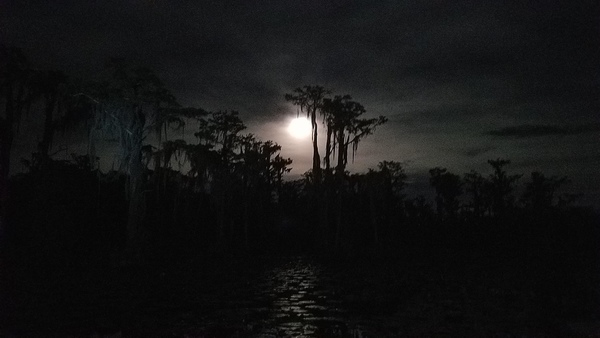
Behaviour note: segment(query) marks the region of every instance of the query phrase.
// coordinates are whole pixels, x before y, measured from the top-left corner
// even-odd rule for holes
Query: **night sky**
[[[440,165],[459,175],[473,169],[489,174],[488,159],[511,158],[510,172],[528,175],[532,170],[541,170],[547,175],[568,175],[573,181],[568,190],[585,193],[587,202],[600,206],[600,114],[600,6],[597,1],[289,1],[46,1],[1,1],[0,6],[0,40],[22,48],[33,64],[41,69],[61,69],[73,78],[92,78],[110,57],[120,57],[154,68],[182,105],[216,109],[238,110],[251,131],[264,140],[271,139],[283,146],[282,154],[294,160],[291,177],[297,177],[310,167],[310,140],[295,140],[286,133],[287,122],[296,115],[296,109],[284,100],[284,94],[302,85],[316,84],[331,88],[337,94],[349,94],[366,107],[369,116],[386,115],[390,120],[362,143],[350,171],[361,172],[385,159],[404,162],[411,184],[407,189],[421,193],[427,183],[427,169]],[[14,156],[23,156],[34,150],[36,132],[20,133]],[[23,128],[36,129],[35,113],[26,120]],[[192,141],[193,127],[187,127],[188,138]]]

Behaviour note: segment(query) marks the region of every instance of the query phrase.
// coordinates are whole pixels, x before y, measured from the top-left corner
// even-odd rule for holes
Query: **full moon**
[[[310,122],[307,118],[299,117],[294,119],[290,123],[288,127],[288,131],[290,135],[298,139],[308,137],[311,133],[312,127]]]

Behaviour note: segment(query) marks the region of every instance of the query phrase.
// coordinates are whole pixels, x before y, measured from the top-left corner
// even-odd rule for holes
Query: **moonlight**
[[[288,131],[290,135],[296,138],[300,139],[308,137],[311,133],[312,128],[311,127],[311,123],[305,118],[300,117],[293,119],[290,123],[288,127]]]

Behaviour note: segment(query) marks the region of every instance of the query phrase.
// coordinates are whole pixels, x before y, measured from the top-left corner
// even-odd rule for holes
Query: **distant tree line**
[[[3,241],[16,248],[35,244],[37,248],[48,247],[47,252],[80,253],[77,257],[117,257],[124,261],[136,261],[173,254],[184,256],[199,252],[226,252],[238,250],[266,251],[276,248],[312,250],[319,252],[356,253],[370,251],[392,252],[427,242],[444,234],[458,237],[457,243],[481,235],[481,244],[487,240],[481,229],[487,227],[491,234],[501,224],[519,224],[541,222],[563,224],[576,211],[570,206],[576,195],[560,194],[560,188],[569,181],[566,177],[547,177],[541,172],[532,172],[521,196],[515,194],[521,175],[507,173],[507,159],[488,160],[492,172],[488,176],[474,171],[459,176],[440,166],[429,170],[431,187],[435,194],[433,204],[422,196],[406,197],[407,176],[401,161],[383,161],[365,173],[348,173],[348,160],[353,159],[360,143],[388,120],[384,116],[366,118],[367,109],[348,95],[334,95],[332,91],[320,86],[303,86],[284,96],[311,120],[313,160],[311,169],[297,181],[284,180],[293,160],[280,156],[281,146],[272,140],[263,141],[253,134],[244,134],[245,126],[238,112],[227,110],[209,112],[197,107],[182,107],[152,70],[127,64],[124,60],[112,59],[96,81],[74,81],[60,72],[34,69],[19,49],[2,46],[0,83],[2,108],[0,119],[0,212]],[[29,112],[43,119],[43,132],[31,159],[22,159],[29,172],[8,177],[13,140],[19,131],[20,119]],[[55,132],[85,127],[88,137],[87,154],[72,154],[72,160],[54,160],[53,143]],[[108,140],[117,144],[118,167],[106,173],[99,171],[97,145]],[[317,144],[319,124],[325,129],[325,148],[320,150]],[[193,128],[194,142],[181,138],[184,128]],[[508,239],[517,228],[501,230]],[[469,230],[470,236],[457,235]]]
[[[8,172],[12,142],[19,129],[20,118],[30,110],[43,109],[44,126],[43,137],[30,159],[23,159],[23,163],[29,168],[29,177],[16,176],[12,193],[19,194],[26,190],[18,186],[36,175],[47,175],[66,171],[66,165],[95,173],[98,191],[112,180],[123,181],[122,201],[128,205],[123,216],[126,239],[125,249],[127,258],[138,259],[148,235],[147,223],[179,223],[201,206],[191,205],[187,198],[194,198],[207,209],[202,209],[194,223],[210,222],[216,224],[214,238],[221,242],[237,234],[240,223],[244,246],[249,245],[250,224],[263,215],[271,215],[273,196],[282,193],[283,175],[291,170],[292,160],[279,155],[281,147],[273,141],[262,141],[251,134],[241,134],[246,128],[236,111],[208,112],[200,108],[182,107],[154,73],[145,67],[130,66],[120,59],[111,59],[99,80],[77,83],[71,82],[60,72],[35,70],[19,49],[2,46],[2,101],[6,104],[0,124],[2,135],[2,225],[6,223],[8,216],[9,195]],[[73,126],[77,128],[87,128],[89,149],[86,155],[73,154],[73,161],[53,161],[51,152],[53,135],[58,131]],[[117,141],[119,167],[109,174],[98,171],[97,143],[107,140]],[[183,129],[187,124],[195,124],[197,142],[188,143],[183,139],[169,139],[169,133]],[[147,143],[150,134],[157,139],[156,145]],[[97,207],[97,213],[111,213],[102,207]],[[185,174],[180,170],[185,164],[189,169]]]

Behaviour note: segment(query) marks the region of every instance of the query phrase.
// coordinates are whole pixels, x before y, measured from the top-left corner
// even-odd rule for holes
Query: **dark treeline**
[[[52,257],[55,249],[61,251],[63,240],[77,242],[82,247],[93,247],[91,242],[120,252],[111,252],[129,260],[141,260],[153,248],[168,246],[170,251],[193,247],[221,251],[234,247],[248,248],[259,239],[272,235],[275,220],[280,218],[283,199],[276,204],[277,197],[285,195],[283,178],[293,160],[278,155],[281,147],[273,141],[262,141],[251,134],[242,134],[246,127],[236,111],[207,112],[199,108],[181,107],[152,71],[146,68],[130,66],[120,59],[111,59],[99,80],[76,84],[68,81],[62,73],[35,70],[18,49],[6,48],[2,50],[4,117],[0,120],[2,129],[2,223],[5,245],[19,243],[18,248],[35,238],[52,247],[45,257]],[[8,179],[12,141],[18,132],[20,120],[24,114],[35,114],[37,109],[43,110],[43,136],[36,151],[28,158],[21,161],[29,170]],[[54,133],[70,128],[88,128],[88,154],[71,154],[72,160],[54,160],[51,152]],[[118,167],[106,173],[100,171],[96,148],[98,143],[107,140],[117,144]],[[188,143],[183,138],[173,139],[171,133],[179,136],[185,125],[195,127],[196,142]],[[157,140],[148,144],[149,135]]]
[[[18,238],[65,230],[64,236],[71,237],[86,227],[95,228],[111,238],[107,246],[121,248],[128,259],[143,258],[143,251],[169,245],[171,251],[189,246],[201,251],[276,247],[277,236],[301,229],[308,237],[299,242],[308,247],[319,246],[319,250],[346,252],[367,249],[392,250],[408,237],[404,232],[436,225],[459,229],[472,225],[530,223],[533,219],[556,220],[555,215],[585,214],[588,209],[572,206],[578,195],[561,193],[560,188],[569,182],[566,177],[548,177],[537,171],[528,178],[506,172],[510,161],[505,159],[490,160],[490,174],[472,171],[461,176],[439,166],[428,171],[435,198],[432,204],[423,197],[406,196],[403,191],[407,180],[401,161],[383,161],[366,173],[350,173],[345,170],[349,158],[353,158],[360,142],[388,120],[384,117],[364,118],[367,109],[347,95],[333,95],[331,90],[318,86],[300,87],[285,96],[312,122],[313,166],[299,181],[285,181],[283,175],[291,170],[292,160],[278,155],[281,148],[275,141],[261,141],[257,136],[243,133],[246,128],[237,111],[206,111],[200,108],[182,107],[151,69],[129,65],[121,59],[111,59],[96,81],[73,81],[61,72],[39,70],[33,67],[19,49],[2,47],[2,89],[3,115],[1,120],[2,226],[5,239]],[[36,114],[43,122],[42,135],[27,135],[38,139],[38,147],[31,157],[21,160],[29,171],[8,177],[13,139],[19,131],[20,120],[26,114]],[[55,160],[52,145],[56,132],[86,128],[88,148],[87,154],[72,154],[70,160]],[[108,172],[100,172],[96,145],[107,140],[116,145],[118,167]],[[326,131],[325,149],[319,149],[317,131],[321,123]],[[184,128],[193,129],[196,140],[192,143],[181,138]],[[519,184],[522,195],[515,196]]]
[[[346,168],[362,140],[387,121],[385,117],[365,118],[366,108],[347,95],[335,95],[325,87],[311,86],[300,87],[284,97],[310,119],[313,127],[313,167],[298,181],[284,181],[284,175],[291,170],[292,160],[281,156],[279,144],[243,132],[246,128],[237,111],[208,111],[194,107],[182,107],[151,69],[128,65],[122,60],[112,59],[97,81],[73,81],[60,72],[37,70],[17,48],[1,47],[0,180],[0,224],[4,257],[19,264],[72,266],[141,263],[162,260],[184,260],[194,256],[243,253],[303,252],[357,256],[383,255],[462,269],[500,270],[526,275],[553,294],[547,301],[559,303],[571,298],[569,311],[589,310],[595,301],[585,291],[575,295],[573,290],[587,290],[596,280],[598,229],[598,218],[590,208],[575,207],[573,203],[577,196],[561,193],[561,187],[569,182],[566,177],[548,177],[537,171],[526,177],[508,172],[509,160],[491,159],[489,172],[453,173],[440,166],[429,171],[431,188],[436,194],[433,203],[421,196],[405,196],[407,177],[400,161],[383,161],[366,173],[349,173]],[[34,135],[40,142],[32,157],[22,160],[29,170],[8,178],[13,140],[19,132],[19,122],[26,113],[43,119],[43,135]],[[53,141],[56,132],[85,128],[89,137],[87,154],[73,154],[70,160],[54,160]],[[109,140],[117,145],[118,167],[108,172],[100,172],[96,144]],[[327,132],[324,150],[316,142],[320,123]],[[194,130],[195,141],[181,139],[183,128]]]

